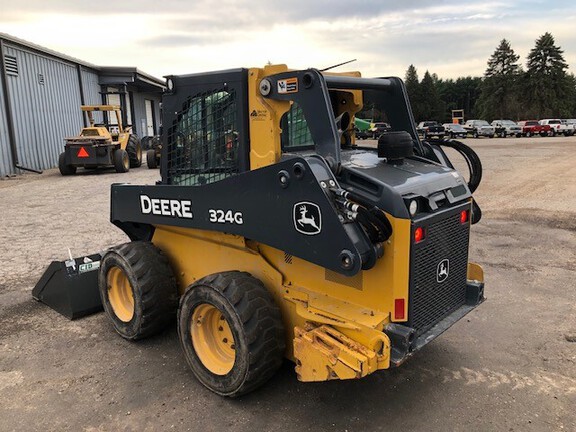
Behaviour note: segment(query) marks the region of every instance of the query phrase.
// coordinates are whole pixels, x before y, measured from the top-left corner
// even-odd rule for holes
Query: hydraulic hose
[[[468,166],[470,177],[468,182],[468,186],[472,194],[476,190],[480,183],[482,178],[482,165],[480,159],[474,150],[460,141],[454,140],[448,140],[437,143],[443,146],[453,148],[463,156]],[[482,214],[481,210],[474,199],[472,202],[472,214],[471,223],[475,224],[480,221]]]
[[[339,197],[335,200],[346,209],[358,213],[357,220],[365,229],[370,239],[374,243],[380,243],[388,240],[392,233],[392,227],[385,214],[377,207],[358,196],[342,189],[332,191]]]
[[[362,197],[352,192],[343,190],[339,195],[343,197],[354,202],[367,209],[371,215],[377,218],[383,226],[382,229],[386,236],[386,241],[392,233],[392,226],[388,219],[381,209],[373,204],[366,200]]]
[[[468,166],[470,177],[468,183],[469,188],[472,193],[476,190],[480,183],[482,178],[482,165],[480,159],[475,151],[471,148],[460,141],[454,140],[448,140],[436,142],[433,144],[438,144],[442,146],[452,148],[459,152],[464,158]]]
[[[378,231],[369,221],[363,214],[359,213],[358,214],[356,218],[356,219],[362,226],[366,231],[367,234],[369,238],[372,243],[378,243],[378,240],[380,236]]]

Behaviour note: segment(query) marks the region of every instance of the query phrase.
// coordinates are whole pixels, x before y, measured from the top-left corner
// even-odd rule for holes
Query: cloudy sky
[[[216,0],[123,0],[100,2],[80,0],[0,0],[0,31],[98,65],[113,66],[133,66],[158,77],[168,74],[188,73],[237,67],[263,66],[267,62],[288,64],[292,68],[323,67],[357,58],[353,68],[362,71],[364,76],[403,76],[409,64],[415,64],[421,77],[427,69],[443,78],[483,74],[487,60],[503,37],[508,39],[523,63],[535,40],[546,31],[551,32],[562,49],[571,71],[576,74],[576,2],[572,0],[541,1],[531,0],[508,1],[376,0],[345,1],[339,0]]]

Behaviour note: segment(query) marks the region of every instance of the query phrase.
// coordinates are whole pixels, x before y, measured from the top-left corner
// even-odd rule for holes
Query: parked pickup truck
[[[391,131],[391,127],[388,123],[382,122],[375,122],[370,130],[371,131],[373,136],[372,137],[373,139],[377,139],[384,133]]]
[[[493,138],[495,134],[495,128],[488,123],[487,121],[483,120],[467,120],[464,126],[468,133],[473,135],[474,138],[477,138],[481,136],[485,136],[491,138]]]
[[[534,135],[547,136],[550,134],[551,129],[550,125],[542,125],[536,120],[528,120],[524,121],[519,121],[518,124],[522,128],[522,132],[524,136],[529,137]]]
[[[558,134],[562,134],[566,136],[570,136],[574,134],[574,129],[565,123],[564,123],[559,119],[543,119],[538,122],[542,125],[550,125],[550,133],[553,137]]]
[[[576,134],[576,119],[562,119],[562,123],[568,125],[566,126],[572,129],[572,135]]]
[[[439,123],[435,121],[422,121],[417,126],[417,132],[423,136],[425,140],[436,138],[435,139],[443,140],[445,133],[445,128]]]
[[[491,124],[495,129],[496,135],[502,138],[506,138],[507,136],[511,136],[522,137],[522,128],[515,123],[514,121],[510,120],[494,120]]]

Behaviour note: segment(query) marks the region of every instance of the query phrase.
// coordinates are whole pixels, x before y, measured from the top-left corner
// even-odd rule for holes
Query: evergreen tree
[[[477,103],[480,93],[480,88],[482,81],[480,77],[460,77],[455,80],[451,79],[445,80],[439,79],[437,87],[440,97],[445,107],[442,122],[451,122],[452,110],[464,110],[465,118],[479,118],[480,114],[477,107]]]
[[[516,118],[519,117],[517,95],[519,94],[518,81],[521,71],[521,69],[518,63],[519,57],[514,51],[506,39],[502,39],[500,43],[488,61],[488,65],[480,88],[481,94],[478,103],[480,116],[485,119],[489,120],[498,119]]]
[[[421,120],[436,120],[441,121],[444,117],[443,112],[444,110],[442,100],[441,100],[432,75],[427,70],[420,84],[420,108]]]
[[[556,45],[553,36],[547,32],[536,40],[535,46],[530,52],[527,59],[527,70],[523,82],[523,91],[530,115],[538,118],[570,115],[570,108],[573,103],[574,91],[573,82],[566,72],[568,66],[563,56],[563,51]]]
[[[405,84],[415,120],[420,121],[421,117],[420,104],[421,106],[420,93],[420,86],[417,70],[412,63],[408,68],[405,75]]]

